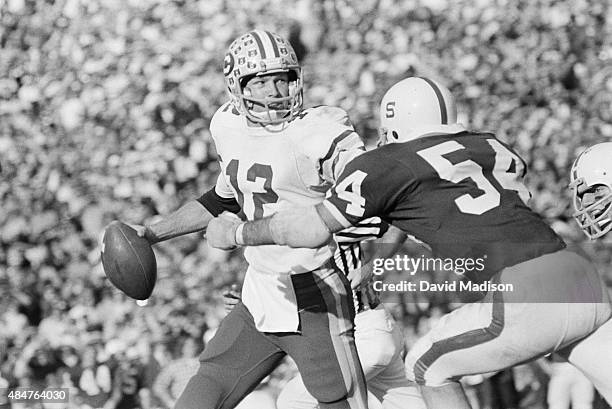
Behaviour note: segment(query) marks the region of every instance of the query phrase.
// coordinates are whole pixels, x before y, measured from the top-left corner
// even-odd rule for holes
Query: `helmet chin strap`
[[[288,109],[280,109],[278,110],[270,108],[267,103],[265,104],[259,104],[253,101],[247,100],[245,102],[245,107],[248,111],[249,115],[258,119],[261,120],[261,123],[280,121],[291,114],[291,110],[287,108]],[[261,111],[257,111],[253,109],[256,105],[261,106],[265,108],[265,109]]]
[[[253,116],[262,120],[270,120],[274,121],[280,118],[278,114],[278,111],[272,110],[264,111],[260,112],[254,111],[251,110],[250,112]]]

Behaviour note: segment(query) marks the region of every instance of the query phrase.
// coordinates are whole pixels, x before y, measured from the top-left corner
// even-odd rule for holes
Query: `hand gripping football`
[[[144,237],[139,237],[134,229],[119,221],[113,221],[106,228],[103,240],[101,257],[104,270],[107,277],[115,286],[127,295],[138,300],[144,300],[150,297],[156,282],[157,269],[155,256],[150,244]]]

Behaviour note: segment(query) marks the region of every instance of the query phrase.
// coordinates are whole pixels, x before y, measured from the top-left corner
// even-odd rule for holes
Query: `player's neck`
[[[257,131],[261,130],[261,131],[274,133],[276,132],[280,132],[284,130],[288,127],[289,123],[288,121],[283,122],[275,124],[266,124],[258,122],[253,121],[246,117],[247,125],[251,130]]]
[[[436,134],[453,134],[465,131],[466,129],[462,124],[456,123],[458,124],[440,125],[426,125],[414,128],[410,132],[405,135],[400,136],[400,137],[396,142],[403,142],[421,138],[429,135]]]

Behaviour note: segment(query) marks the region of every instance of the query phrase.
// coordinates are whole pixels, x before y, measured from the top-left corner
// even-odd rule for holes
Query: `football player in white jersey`
[[[240,36],[230,46],[225,58],[223,71],[231,100],[220,108],[212,118],[210,128],[219,156],[221,170],[214,188],[157,223],[141,228],[139,233],[154,243],[191,232],[204,230],[211,219],[226,210],[244,219],[254,220],[273,214],[282,207],[320,203],[346,163],[364,151],[364,145],[342,109],[325,106],[303,109],[301,69],[291,45],[275,33],[255,30]],[[223,321],[200,357],[201,366],[177,402],[176,408],[232,408],[278,365],[285,355],[291,356],[296,363],[306,387],[322,408],[367,408],[367,392],[353,337],[354,313],[350,283],[331,258],[337,244],[330,242],[314,249],[297,249],[274,245],[247,249],[244,254],[249,264],[243,285],[242,300]]]

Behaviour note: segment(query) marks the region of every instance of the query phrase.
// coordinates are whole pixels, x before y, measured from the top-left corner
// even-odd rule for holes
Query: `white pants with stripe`
[[[493,278],[493,282],[510,283],[515,287],[512,293],[490,293],[482,302],[467,304],[441,318],[432,329],[415,344],[406,357],[406,366],[408,378],[420,384],[430,386],[441,386],[467,375],[497,371],[557,351],[585,374],[609,403],[612,402],[612,311],[608,294],[596,270],[588,260],[566,249],[504,269]]]
[[[382,409],[425,409],[425,405],[415,384],[407,379],[402,358],[403,340],[401,329],[381,304],[375,309],[358,313],[355,319],[355,342],[367,383],[367,387],[370,397],[370,409],[380,407],[378,402],[382,402]],[[317,407],[317,402],[307,391],[299,374],[285,385],[278,398],[277,403],[278,409],[313,409]]]

